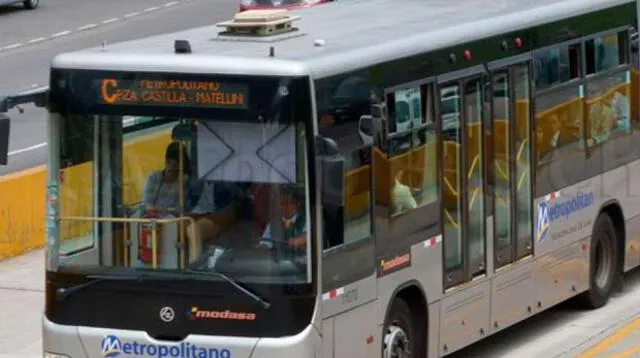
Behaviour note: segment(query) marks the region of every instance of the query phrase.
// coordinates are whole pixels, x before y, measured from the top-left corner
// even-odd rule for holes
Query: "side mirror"
[[[324,231],[323,244],[325,248],[334,247],[344,243],[345,211],[344,196],[344,186],[345,180],[344,159],[339,156],[320,158],[322,213],[324,225]]]
[[[316,136],[316,146],[317,154],[321,156],[329,156],[331,157],[340,155],[340,150],[336,142],[329,138],[320,136]]]
[[[362,115],[359,120],[358,131],[359,129],[359,135],[362,142],[366,145],[373,145],[374,122],[374,118],[370,115]]]
[[[323,200],[323,205],[330,205],[343,206],[344,196],[344,183],[345,179],[344,162],[344,158],[332,157],[320,158],[322,188],[321,193]]]
[[[10,130],[10,118],[3,114],[0,114],[0,165],[7,165],[8,161],[9,144]]]
[[[325,231],[324,243],[325,247],[332,247],[340,244],[344,242],[344,189],[345,175],[344,158],[341,154],[336,142],[329,138],[318,136],[316,137],[319,173],[320,178],[321,198]]]
[[[332,139],[320,136],[317,136],[318,154],[318,163],[320,167],[322,193],[323,199],[323,204],[328,204],[343,205],[344,187],[344,180],[345,176],[344,167],[344,158],[341,154],[337,144]]]

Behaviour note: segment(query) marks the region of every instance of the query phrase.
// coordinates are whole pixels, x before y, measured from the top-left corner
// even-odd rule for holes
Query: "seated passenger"
[[[163,216],[176,213],[180,211],[180,194],[184,195],[185,207],[189,207],[189,203],[187,203],[186,190],[190,177],[186,174],[187,170],[183,170],[183,191],[179,187],[179,172],[180,154],[182,154],[183,168],[190,168],[190,162],[184,148],[178,142],[171,142],[166,150],[165,157],[165,168],[161,170],[153,171],[148,176],[144,186],[144,190],[142,202],[143,210],[146,215]]]
[[[197,217],[195,220],[193,229],[190,224],[186,227],[187,235],[190,243],[194,241],[196,244],[189,248],[195,252],[195,257],[199,257],[202,251],[205,242],[215,238],[220,231],[218,225],[214,222],[213,218],[208,215],[214,213],[216,209],[215,203],[214,188],[213,182],[208,181],[204,181],[203,184],[202,192],[196,204],[190,214]],[[196,237],[192,237],[194,232]]]
[[[299,193],[293,188],[284,188],[279,194],[280,202],[280,218],[282,225],[282,232],[281,237],[273,238],[272,231],[271,222],[268,222],[263,233],[259,245],[265,247],[273,248],[274,242],[286,242],[291,248],[300,250],[306,248],[307,238],[306,217],[303,213],[302,205]]]
[[[624,131],[628,131],[630,128],[630,107],[628,98],[624,95],[617,91],[616,91],[611,102],[611,107],[614,113],[614,116],[617,121],[617,129]]]
[[[396,173],[394,180],[394,185],[391,191],[391,194],[394,214],[398,214],[410,210],[417,208],[417,203],[415,199],[412,194],[412,191],[410,187],[401,183],[401,180],[405,172],[401,170]]]

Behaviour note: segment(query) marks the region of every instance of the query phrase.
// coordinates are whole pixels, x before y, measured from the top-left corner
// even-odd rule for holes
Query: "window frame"
[[[460,223],[462,253],[461,266],[450,269],[446,268],[446,254],[444,217],[440,222],[440,231],[443,236],[443,245],[441,266],[443,277],[443,289],[445,293],[456,289],[477,277],[482,277],[486,275],[488,262],[487,257],[487,237],[485,224],[484,255],[484,274],[474,276],[473,271],[470,267],[471,263],[469,243],[466,236],[468,221],[468,198],[465,189],[467,185],[466,171],[467,161],[466,149],[467,145],[466,115],[465,111],[464,86],[467,82],[478,78],[484,81],[487,74],[485,65],[482,64],[443,74],[437,78],[436,96],[436,117],[442,129],[442,114],[440,110],[441,99],[440,95],[443,88],[454,85],[458,87],[459,97],[458,101],[461,111],[460,115],[461,141],[460,146],[463,150],[459,157],[464,174],[460,176],[459,188],[463,190],[463,196],[460,201],[461,205],[460,212]],[[441,183],[439,190],[441,199],[439,203],[440,214],[442,217],[445,210],[442,198],[443,187]],[[442,139],[439,144],[440,158],[444,155]],[[440,164],[440,174],[441,182],[444,175],[444,166]],[[486,199],[484,203],[485,220],[488,212]],[[486,176],[483,182],[483,192],[487,190]],[[481,126],[483,133],[485,124],[482,119]],[[483,138],[482,144],[484,153],[486,146]],[[482,91],[484,91],[484,85],[482,85]]]
[[[584,79],[585,73],[584,41],[584,38],[578,38],[534,49],[530,53],[532,63],[531,90],[531,96],[532,98],[538,95],[542,95],[548,92],[552,92],[561,88],[569,87],[578,83]],[[541,53],[546,53],[555,48],[562,48],[566,47],[567,51],[572,45],[580,45],[580,76],[572,78],[568,80],[552,84],[542,88],[538,88],[537,79],[539,72],[536,65],[537,55]],[[504,60],[499,62],[500,63],[504,63]]]
[[[436,200],[418,206],[414,209],[406,210],[402,212],[395,214],[390,210],[388,217],[389,220],[393,220],[416,210],[435,204],[441,199],[440,190],[441,184],[440,177],[441,163],[440,152],[441,121],[437,116],[438,111],[436,101],[437,97],[436,93],[437,87],[436,77],[432,76],[424,79],[386,88],[384,90],[383,94],[385,102],[385,117],[387,121],[384,134],[384,146],[387,151],[386,153],[390,159],[407,152],[388,154],[389,140],[404,137],[409,137],[411,142],[410,150],[414,149],[413,136],[421,130],[431,131],[435,131],[436,137],[436,166],[435,170],[436,176],[436,190],[437,196]],[[400,132],[396,130],[394,133],[389,133],[389,121],[391,121],[387,99],[392,95],[395,101],[395,94],[397,90],[416,89],[420,91],[420,106],[424,121],[418,126],[412,127],[405,131]],[[422,93],[423,87],[427,87],[427,96],[423,98]],[[431,117],[431,123],[428,122],[429,117]],[[431,108],[428,107],[431,102]],[[430,115],[427,115],[430,110]]]

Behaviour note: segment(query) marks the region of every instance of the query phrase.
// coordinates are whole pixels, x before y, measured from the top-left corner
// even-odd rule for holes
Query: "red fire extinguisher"
[[[142,223],[139,230],[138,259],[142,262],[146,264],[152,263],[153,259],[153,223]],[[152,218],[158,218],[159,216],[154,211],[149,213],[145,213],[142,217],[147,219]],[[157,232],[157,240],[160,236],[158,230],[156,228]],[[159,246],[158,248],[158,255],[159,253]]]
[[[153,223],[146,222],[139,225],[138,246],[138,259],[145,264],[149,264],[153,262]],[[142,216],[142,218],[150,219],[153,218],[160,218],[160,213],[155,210],[147,210]],[[162,171],[162,175],[159,187],[157,188],[154,199],[152,203],[155,206],[164,181],[164,171]],[[156,225],[157,243],[156,241],[158,257],[160,254],[159,242],[161,236],[160,231]]]

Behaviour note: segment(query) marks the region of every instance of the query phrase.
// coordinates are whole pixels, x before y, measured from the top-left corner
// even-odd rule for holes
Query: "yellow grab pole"
[[[157,225],[154,221],[154,223],[152,223],[152,266],[155,270],[156,269],[158,264],[158,260],[157,253],[158,255],[158,250],[157,243],[158,245],[157,238]]]

